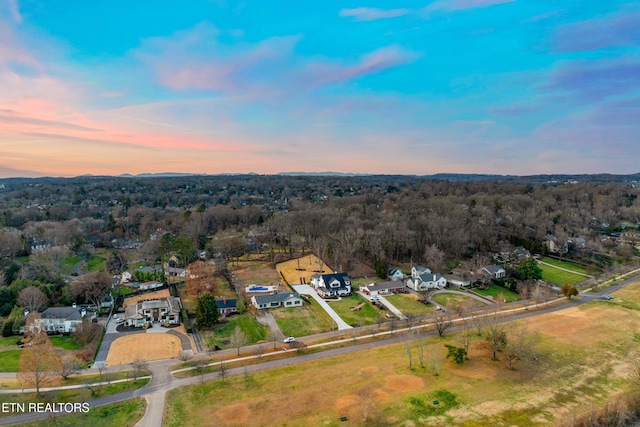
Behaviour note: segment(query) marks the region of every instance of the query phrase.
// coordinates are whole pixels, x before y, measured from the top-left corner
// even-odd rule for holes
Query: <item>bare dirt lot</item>
[[[290,284],[300,284],[303,280],[308,283],[313,275],[319,274],[321,264],[322,266],[322,273],[329,273],[333,272],[333,269],[326,265],[324,262],[320,263],[320,260],[315,255],[311,254],[298,259],[288,261],[281,263],[276,266],[278,273],[283,275]]]
[[[115,340],[111,345],[106,362],[108,366],[113,366],[133,363],[134,361],[139,360],[149,361],[170,358],[178,357],[182,351],[180,340],[176,336],[159,333],[141,333],[132,335],[124,336]]]
[[[171,296],[168,289],[161,289],[163,290],[156,291],[135,296],[131,297],[125,298],[123,306],[124,309],[128,304],[135,304],[140,301],[147,300],[151,300],[163,298],[167,298]]]

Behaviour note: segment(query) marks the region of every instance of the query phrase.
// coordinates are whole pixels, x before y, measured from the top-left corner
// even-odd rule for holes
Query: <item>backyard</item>
[[[511,302],[516,301],[522,299],[520,295],[505,288],[497,285],[494,283],[490,283],[487,289],[474,289],[474,292],[484,296],[490,297],[494,300],[498,301],[498,295],[501,294],[506,301],[500,301],[503,302]]]
[[[550,266],[542,264],[538,264],[538,266],[542,271],[542,279],[547,282],[553,284],[560,286],[566,284],[570,285],[574,285],[588,279],[584,276],[572,273]]]
[[[398,294],[384,296],[387,300],[404,314],[410,317],[414,317],[428,315],[432,314],[436,312],[435,307],[431,304],[424,304],[420,302],[418,297],[412,294]]]
[[[250,313],[245,314],[229,316],[226,323],[216,325],[213,329],[200,331],[201,337],[207,348],[233,348],[231,341],[231,336],[237,326],[244,332],[247,339],[247,344],[252,344],[263,340],[268,339],[268,328],[258,323]]]
[[[484,303],[468,296],[458,294],[448,293],[440,293],[432,296],[432,300],[444,307],[451,310],[463,304],[468,304],[471,308],[475,307],[486,306]]]
[[[274,317],[278,325],[285,336],[295,336],[300,337],[330,331],[331,325],[329,316],[324,312],[320,315],[306,303],[302,307],[290,308],[281,308],[270,310],[270,312]],[[322,308],[318,307],[319,311]]]
[[[366,299],[355,293],[347,297],[341,297],[341,300],[326,300],[330,307],[348,324],[352,326],[362,326],[375,324],[377,319],[383,317],[384,315],[381,311],[370,304]],[[355,311],[350,309],[361,305],[361,308]]]
[[[560,260],[553,258],[548,257],[544,257],[541,261],[555,266],[570,270],[577,273],[588,275],[596,276],[602,273],[602,271],[592,266],[583,266],[579,264],[569,261]]]

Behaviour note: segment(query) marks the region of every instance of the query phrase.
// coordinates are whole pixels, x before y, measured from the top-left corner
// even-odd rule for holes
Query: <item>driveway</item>
[[[256,314],[256,320],[261,324],[269,328],[274,339],[280,341],[284,339],[284,335],[281,330],[272,314],[265,311],[258,311]]]
[[[336,323],[338,326],[338,330],[352,329],[352,327],[345,322],[320,296],[318,296],[314,289],[308,285],[292,285],[293,288],[300,294],[308,295],[315,299],[319,304],[329,315]]]

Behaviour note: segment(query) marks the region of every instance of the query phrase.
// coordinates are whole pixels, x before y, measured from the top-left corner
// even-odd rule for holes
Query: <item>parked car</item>
[[[601,298],[605,300],[613,300],[614,298],[612,296],[608,295],[603,295]]]
[[[291,343],[295,341],[295,337],[290,336],[290,337],[285,338],[283,342],[286,343]]]

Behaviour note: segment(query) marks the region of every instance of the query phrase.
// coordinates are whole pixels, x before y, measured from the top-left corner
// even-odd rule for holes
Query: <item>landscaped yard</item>
[[[547,282],[553,284],[560,286],[566,284],[570,285],[574,285],[588,279],[584,276],[572,273],[549,266],[542,264],[538,264],[542,271],[542,279]]]
[[[227,318],[228,322],[223,324],[218,325],[212,330],[200,331],[204,343],[208,347],[215,347],[216,345],[221,348],[232,348],[233,346],[230,342],[230,338],[236,327],[240,327],[247,339],[247,344],[252,344],[264,340],[268,338],[268,328],[258,323],[251,314],[247,313],[242,315],[235,315]]]
[[[66,258],[62,261],[61,268],[62,274],[67,275],[72,275],[74,272],[74,266],[78,263],[82,261],[81,257],[77,255],[73,255]]]
[[[60,348],[66,350],[77,350],[83,346],[75,342],[71,336],[52,336],[50,338],[52,343],[54,347]]]
[[[89,272],[99,271],[107,269],[106,268],[106,259],[100,256],[96,255],[92,255],[87,259],[86,264],[86,270]]]
[[[321,316],[317,313],[306,302],[303,307],[289,308],[279,308],[270,310],[282,332],[286,336],[300,337],[330,331],[332,325],[327,321],[328,316]]]
[[[568,261],[561,261],[554,258],[544,257],[542,261],[549,264],[570,270],[574,272],[583,274],[588,275],[598,275],[602,273],[602,271],[595,267],[590,266],[586,267],[576,263]]]
[[[377,319],[384,317],[384,314],[379,310],[373,306],[369,302],[359,295],[355,293],[348,297],[342,297],[342,299],[337,301],[333,300],[328,300],[326,301],[333,310],[348,324],[354,326],[362,326],[375,324]],[[359,310],[355,311],[351,310],[352,307],[355,307],[362,303],[365,303]]]
[[[484,296],[489,296],[496,300],[499,294],[502,294],[507,303],[508,302],[516,301],[522,299],[520,295],[511,291],[510,290],[492,283],[491,283],[487,289],[474,289],[474,293],[475,292]]]
[[[7,350],[5,351],[0,351],[0,372],[17,372],[19,369],[19,361],[21,350]]]
[[[386,296],[385,297],[389,302],[397,308],[404,314],[411,317],[422,316],[432,314],[436,312],[435,307],[431,304],[424,304],[420,302],[418,297],[412,294],[397,294]]]

